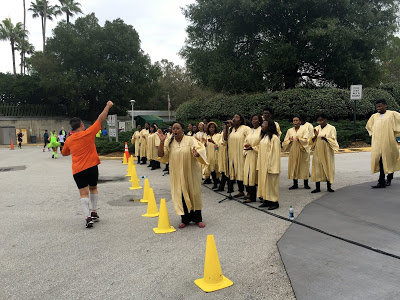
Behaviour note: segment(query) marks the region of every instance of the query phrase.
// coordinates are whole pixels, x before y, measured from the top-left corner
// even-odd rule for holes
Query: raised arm
[[[98,119],[97,119],[100,123],[101,124],[106,120],[109,110],[113,105],[113,102],[112,101],[108,101],[103,111],[98,117]]]
[[[159,136],[160,142],[158,148],[158,155],[159,157],[163,157],[164,155],[164,144],[166,137],[162,132],[160,128],[157,132],[158,138]]]

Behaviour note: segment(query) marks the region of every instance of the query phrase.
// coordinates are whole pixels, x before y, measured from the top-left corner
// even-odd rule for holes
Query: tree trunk
[[[11,42],[12,53],[13,67],[14,76],[16,76],[16,72],[15,57],[15,51],[14,44],[15,43]]]
[[[298,78],[298,69],[296,65],[294,68],[284,70],[283,72],[284,78],[284,89],[288,89],[295,88]]]
[[[67,22],[68,25],[69,23],[69,14],[70,13],[66,12]]]
[[[45,54],[45,43],[46,31],[46,27],[47,11],[47,0],[44,0],[44,4],[43,21],[42,31],[43,37],[43,54]]]
[[[25,40],[26,22],[26,9],[25,0],[23,0],[24,19],[24,31],[22,47],[21,64],[21,74],[25,75]]]

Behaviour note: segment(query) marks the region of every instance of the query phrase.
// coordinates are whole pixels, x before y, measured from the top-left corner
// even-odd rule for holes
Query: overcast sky
[[[120,18],[135,28],[139,34],[141,41],[141,46],[145,53],[149,54],[153,62],[158,61],[164,58],[177,64],[184,65],[184,61],[179,57],[178,52],[184,44],[186,36],[185,30],[187,23],[181,11],[181,7],[184,7],[189,4],[195,2],[195,0],[121,0],[77,0],[81,4],[81,8],[84,14],[94,12],[100,23],[103,27],[105,21]],[[23,0],[0,0],[0,21],[10,17],[14,25],[18,22],[23,23]],[[42,50],[42,39],[40,18],[33,19],[30,11],[27,11],[26,25],[29,32],[29,41],[35,46],[36,50]],[[8,41],[0,41],[0,72],[12,72],[12,64],[11,47]],[[56,20],[47,22],[47,36],[52,35],[52,29],[56,26],[56,22],[66,18],[63,16],[59,16]],[[18,72],[19,59],[18,52],[16,52],[16,63]],[[26,0],[26,5],[28,9],[33,0]],[[50,4],[54,5],[60,3],[56,0],[50,0]],[[71,20],[74,22],[76,16]]]

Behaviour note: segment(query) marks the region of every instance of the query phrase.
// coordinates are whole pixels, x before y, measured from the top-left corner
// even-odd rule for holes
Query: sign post
[[[350,99],[353,100],[354,100],[354,142],[356,139],[356,104],[357,100],[361,100],[362,98],[362,85],[351,85],[350,90]]]
[[[109,141],[111,141],[113,136],[114,138],[115,136],[117,143],[118,141],[118,131],[117,127],[118,123],[117,119],[117,115],[116,114],[114,115],[108,115],[109,134]]]

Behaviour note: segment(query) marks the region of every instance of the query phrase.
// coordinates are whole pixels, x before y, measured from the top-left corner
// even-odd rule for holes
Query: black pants
[[[137,161],[139,164],[141,160],[140,156],[137,156]]]
[[[185,214],[181,216],[181,222],[187,225],[188,224],[192,221],[192,222],[197,223],[202,222],[202,219],[201,210],[196,210],[194,211],[192,210],[189,212],[186,205],[184,198],[182,194],[182,198],[184,213]]]
[[[255,186],[250,186],[246,187],[248,191],[248,192],[250,195],[250,200],[255,202],[257,197],[256,198],[257,194],[257,187]]]
[[[64,144],[64,142],[60,142],[60,151],[62,151]]]
[[[380,185],[386,185],[384,169],[383,165],[382,156],[379,161],[380,174],[379,179],[378,181]],[[387,176],[387,180],[391,181],[393,179],[394,173],[389,173]]]
[[[141,158],[142,160],[142,164],[146,164],[147,162],[147,157],[143,157]]]
[[[237,182],[239,192],[244,192],[244,186],[243,181],[236,180],[236,184]],[[233,185],[235,182],[235,180],[229,180],[228,185],[229,188],[229,184],[231,188],[232,186],[232,192],[233,190]]]
[[[49,142],[50,141],[46,140],[44,142],[44,149],[46,146]]]

